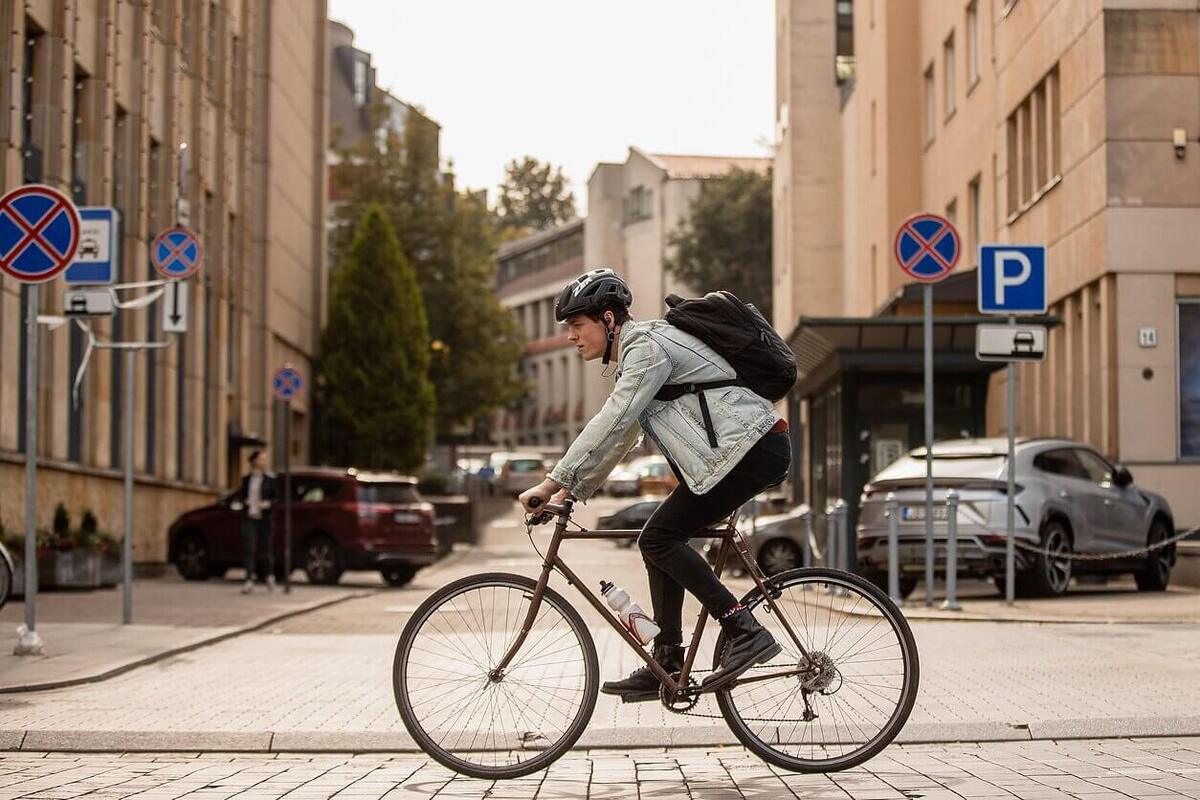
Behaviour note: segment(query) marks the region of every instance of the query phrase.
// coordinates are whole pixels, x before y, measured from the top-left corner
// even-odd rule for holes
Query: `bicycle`
[[[593,638],[578,611],[547,584],[552,570],[562,574],[661,680],[660,701],[671,712],[689,714],[701,695],[693,667],[708,615],[700,610],[682,670],[670,676],[563,560],[558,551],[563,540],[636,538],[640,530],[595,531],[567,529],[574,500],[559,504],[548,504],[525,521],[532,545],[532,525],[558,518],[537,579],[502,572],[466,576],[437,590],[414,610],[398,641],[393,666],[393,689],[402,722],[419,747],[434,760],[456,772],[482,779],[516,778],[548,767],[577,741],[590,720],[598,695],[599,667]],[[849,769],[875,756],[895,738],[911,714],[919,685],[919,658],[909,625],[896,605],[872,583],[849,572],[804,566],[768,577],[762,573],[736,526],[737,511],[720,526],[700,535],[721,540],[713,569],[719,577],[732,552],[756,585],[740,599],[781,644],[781,653],[768,663],[751,668],[725,689],[714,692],[722,717],[740,742],[768,763],[797,772],[825,772]],[[712,667],[718,667],[727,644],[723,633],[717,638]]]

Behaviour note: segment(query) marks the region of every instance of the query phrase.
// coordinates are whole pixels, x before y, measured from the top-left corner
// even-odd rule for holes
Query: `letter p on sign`
[[[981,245],[980,250],[978,285],[978,306],[981,313],[998,314],[1044,313],[1047,308],[1046,275],[1046,257],[1045,248],[1041,246],[1011,245]]]

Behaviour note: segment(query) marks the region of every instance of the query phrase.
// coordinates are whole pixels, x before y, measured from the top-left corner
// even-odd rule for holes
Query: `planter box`
[[[53,551],[38,557],[38,592],[59,589],[88,589],[116,586],[122,581],[121,560],[114,554],[104,554],[94,551],[77,550],[73,551]],[[12,553],[14,568],[12,594],[16,596],[24,596],[24,568],[23,553]]]

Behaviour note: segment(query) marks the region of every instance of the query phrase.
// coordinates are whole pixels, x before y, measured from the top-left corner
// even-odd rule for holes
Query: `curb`
[[[292,732],[0,730],[0,751],[47,752],[194,752],[281,753],[385,753],[420,752],[411,737],[403,731]],[[894,742],[902,745],[1095,739],[1120,739],[1200,736],[1200,716],[1146,718],[1098,718],[1020,723],[985,722],[975,723],[917,723],[906,725]],[[622,749],[705,746],[742,746],[726,726],[705,726],[647,730],[640,726],[586,731],[572,749]]]
[[[76,678],[32,684],[0,686],[0,694],[8,694],[51,690],[99,682],[118,676],[131,670],[261,629],[289,618],[321,609],[350,600],[370,596],[371,591],[355,591],[338,597],[313,602],[307,605],[286,611],[232,630],[199,639],[152,655],[141,657],[96,674]],[[9,741],[6,737],[12,735],[12,731],[0,732],[0,748],[5,747]]]

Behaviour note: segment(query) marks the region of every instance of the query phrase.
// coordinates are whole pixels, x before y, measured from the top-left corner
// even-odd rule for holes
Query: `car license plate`
[[[906,522],[913,521],[924,521],[926,517],[926,508],[923,504],[919,506],[902,506],[901,511],[901,520]],[[948,519],[947,506],[936,503],[933,507],[933,519],[936,521],[945,521]]]
[[[399,511],[394,513],[393,517],[393,521],[400,524],[415,524],[421,521],[420,515],[410,512],[401,512]]]

